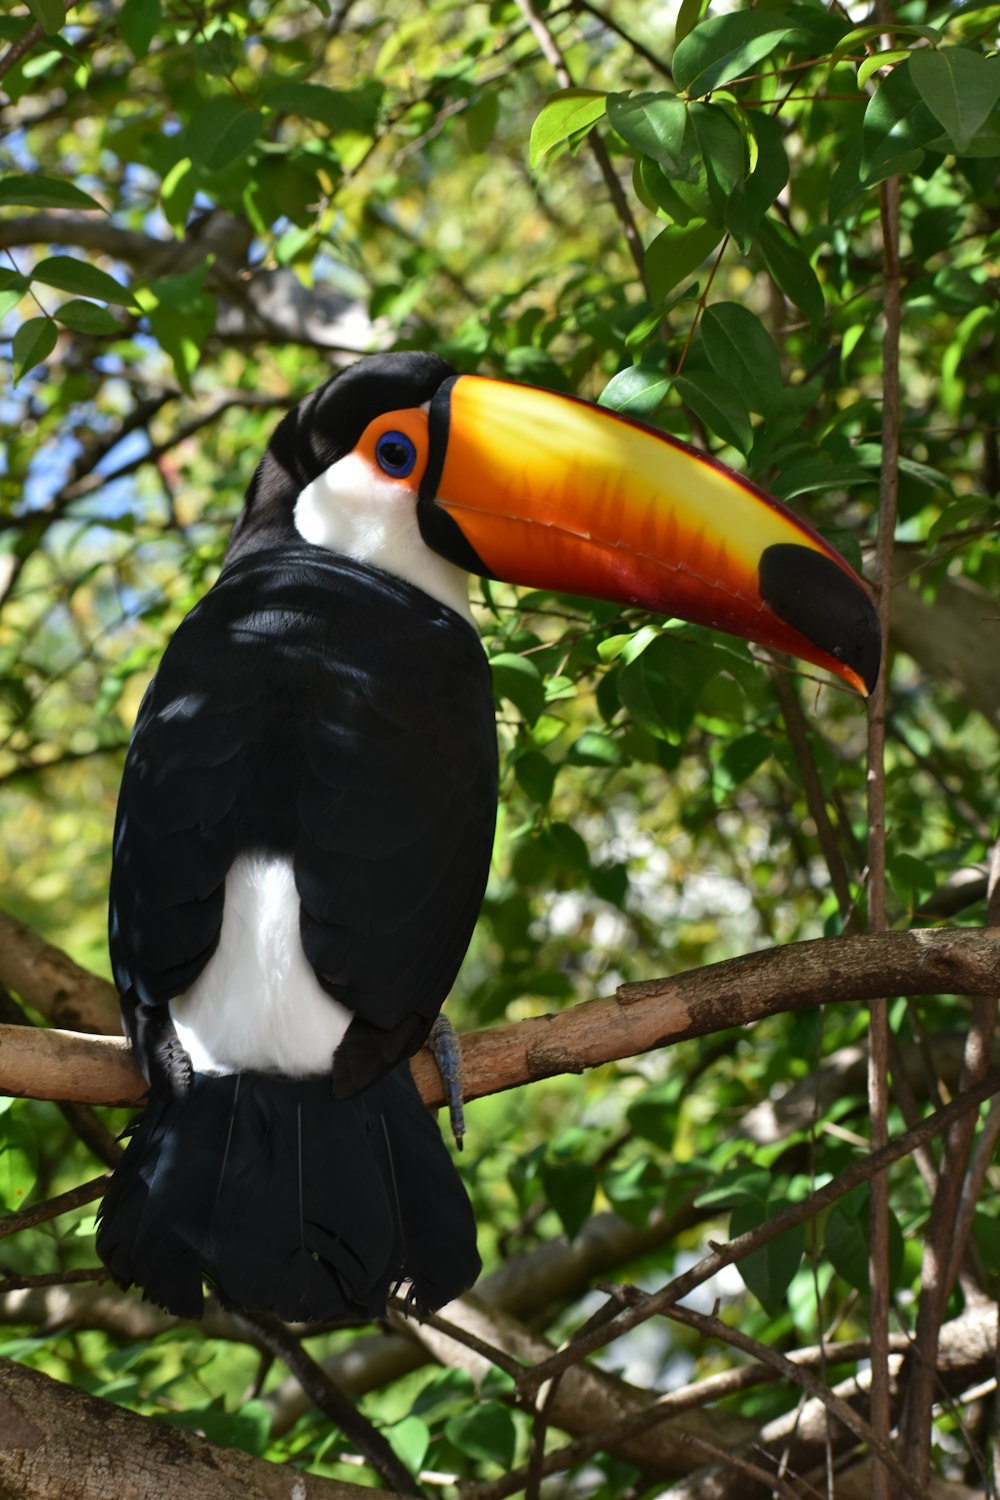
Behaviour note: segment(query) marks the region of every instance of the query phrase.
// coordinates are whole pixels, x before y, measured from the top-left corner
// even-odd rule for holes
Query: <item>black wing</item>
[[[366,622],[371,635],[355,643],[348,672],[338,656],[327,659],[306,736],[307,758],[301,786],[295,872],[302,908],[302,946],[322,986],[356,1015],[336,1055],[333,1084],[338,1095],[356,1091],[422,1045],[463,960],[482,903],[491,857],[497,798],[496,736],[489,673],[479,640],[466,623],[425,595],[382,575],[380,607]]]

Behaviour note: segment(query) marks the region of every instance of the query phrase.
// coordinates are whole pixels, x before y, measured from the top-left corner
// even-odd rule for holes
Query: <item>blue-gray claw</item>
[[[442,1014],[437,1017],[430,1031],[427,1044],[436,1061],[442,1080],[448,1105],[451,1130],[458,1150],[462,1150],[466,1129],[464,1116],[461,1050],[459,1039],[449,1020]]]

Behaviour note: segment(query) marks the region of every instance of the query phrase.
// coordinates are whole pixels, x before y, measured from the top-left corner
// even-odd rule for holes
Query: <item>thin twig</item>
[[[635,54],[642,57],[652,69],[660,73],[672,84],[673,80],[672,72],[668,65],[658,56],[624,29],[620,23],[600,10],[589,0],[570,0],[570,9],[577,12],[583,12],[593,17],[602,26],[611,31],[624,41]]]
[[[422,1492],[410,1472],[402,1463],[386,1439],[357,1408],[352,1400],[343,1393],[323,1368],[303,1348],[300,1339],[276,1318],[260,1313],[250,1314],[241,1310],[238,1316],[251,1332],[254,1342],[262,1345],[284,1363],[315,1405],[355,1446],[378,1476],[400,1494],[420,1497]]]
[[[891,178],[881,184],[880,195],[884,266],[883,400],[876,596],[884,650],[887,651],[898,484],[900,388],[899,353],[901,318],[901,279],[899,259],[900,179]],[[873,1338],[872,1373],[872,1424],[881,1442],[888,1445],[890,1429],[889,1357],[890,1269],[888,1179],[883,1176],[872,1181],[870,1204],[870,1319]],[[886,721],[886,671],[884,667],[869,703],[868,770],[869,810],[869,926],[875,933],[887,929],[884,756]],[[889,1078],[888,1000],[873,1001],[870,1011],[869,1100],[872,1150],[877,1153],[888,1138]],[[884,1465],[878,1463],[873,1470],[873,1500],[891,1500],[896,1490]]]
[[[851,927],[856,918],[849,873],[827,807],[818,769],[809,743],[807,725],[792,680],[784,673],[772,671],[771,676],[800,775],[807,802],[840,911],[845,930]]]
[[[110,1274],[103,1265],[72,1270],[66,1270],[22,1276],[13,1272],[7,1273],[0,1270],[0,1295],[11,1292],[62,1286],[86,1284],[101,1284],[110,1280]]]
[[[0,78],[4,77],[44,35],[44,29],[40,23],[35,22],[18,41],[12,43],[0,58]]]
[[[640,233],[626,196],[603,141],[597,131],[593,129],[588,136],[588,145],[597,163],[621,226],[645,293],[650,295],[645,266],[645,250]],[[517,0],[518,7],[532,31],[540,50],[550,64],[561,88],[573,88],[574,82],[562,56],[560,49],[546,21],[537,11],[532,0]]]
[[[103,1195],[108,1181],[108,1174],[104,1174],[39,1204],[18,1211],[0,1220],[0,1239],[49,1221],[95,1200]]]

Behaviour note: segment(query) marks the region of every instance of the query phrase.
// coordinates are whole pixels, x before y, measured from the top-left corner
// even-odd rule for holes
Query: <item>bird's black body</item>
[[[496,741],[488,670],[480,644],[469,623],[404,581],[302,543],[251,551],[233,561],[176,633],[142,705],[128,757],[119,806],[110,917],[112,961],[125,1017],[154,1094],[105,1203],[99,1246],[113,1273],[174,1310],[197,1311],[203,1271],[225,1298],[295,1318],[381,1312],[391,1282],[413,1276],[418,1299],[434,1305],[468,1286],[478,1271],[470,1209],[432,1119],[415,1129],[422,1107],[404,1065],[356,1103],[351,1099],[422,1045],[466,951],[485,887],[496,806]],[[308,1115],[295,1124],[296,1084],[256,1075],[240,1095],[232,1079],[199,1078],[189,1098],[166,1003],[188,989],[214,955],[223,921],[225,878],[237,857],[252,851],[290,859],[301,904],[301,944],[321,986],[355,1015],[335,1059],[316,1058],[321,1079],[304,1089]],[[463,1232],[441,1241],[441,1266],[414,1263],[414,1222],[402,1196],[429,1172],[437,1182],[432,1216],[456,1219]],[[144,1217],[149,1225],[170,1221],[176,1254],[163,1247],[151,1272],[141,1243]],[[279,1244],[266,1254],[249,1229],[251,1180]],[[162,1146],[174,1112],[187,1140],[172,1182]],[[330,1164],[325,1195],[309,1177],[306,1136],[313,1166]],[[221,1240],[243,1248],[227,1281]],[[329,1206],[351,1202],[346,1231]],[[368,1270],[346,1276],[337,1257]],[[167,1194],[167,1213],[156,1210],[155,1194]],[[295,1202],[299,1181],[307,1182],[306,1201]],[[312,1257],[331,1270],[324,1281]]]
[[[127,1008],[162,1005],[193,983],[216,947],[222,922],[224,877],[238,854],[253,850],[291,858],[300,899],[302,946],[322,986],[357,1016],[337,1057],[336,1093],[354,1093],[422,1045],[466,951],[485,887],[496,807],[496,743],[489,673],[480,643],[466,622],[401,580],[302,544],[253,554],[235,562],[177,630],[141,708],[128,756],[119,805],[110,906],[111,953],[116,982]]]

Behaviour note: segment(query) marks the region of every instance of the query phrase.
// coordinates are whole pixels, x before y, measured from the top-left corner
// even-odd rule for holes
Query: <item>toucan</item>
[[[224,1304],[299,1321],[341,1322],[378,1317],[400,1287],[418,1309],[434,1310],[472,1285],[480,1269],[472,1208],[434,1120],[419,1098],[407,1061],[426,1040],[466,953],[487,884],[499,787],[491,675],[469,610],[469,574],[636,606],[730,632],[824,667],[864,695],[876,683],[881,653],[878,619],[866,587],[826,540],[746,479],[659,431],[579,399],[457,371],[434,353],[404,352],[366,357],[328,379],[280,420],[251,482],[217,581],[179,626],[143,699],[126,759],[118,806],[110,894],[110,951],[125,1027],[150,1090],[103,1200],[96,1247],[115,1280],[183,1318],[201,1315],[205,1283]]]

